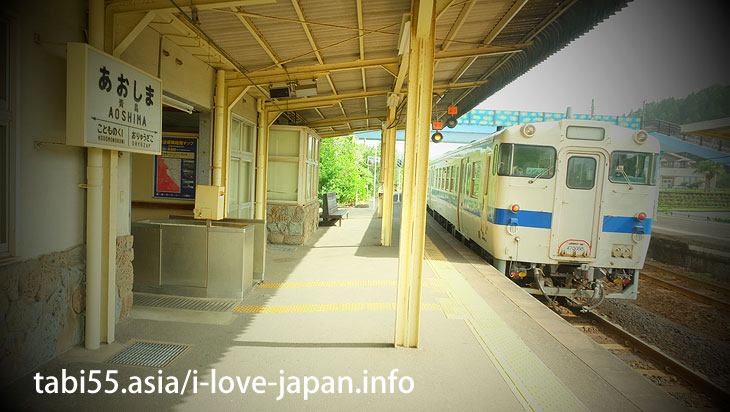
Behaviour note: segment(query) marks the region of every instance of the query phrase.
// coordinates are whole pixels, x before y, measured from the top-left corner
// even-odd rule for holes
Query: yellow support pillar
[[[256,186],[255,209],[255,219],[266,219],[266,207],[268,155],[269,114],[266,109],[262,98],[257,99],[258,121],[257,144],[256,167]]]
[[[378,189],[378,218],[383,218],[383,200],[379,195],[383,189],[384,180],[384,176],[386,172],[386,165],[384,164],[384,160],[386,155],[385,142],[384,138],[381,133],[380,159],[380,174],[378,180],[379,184]],[[376,160],[377,158],[377,149],[376,151]]]
[[[424,252],[426,203],[426,184],[433,84],[435,8],[434,0],[413,0],[411,12],[412,19],[410,37],[409,69],[408,100],[405,145],[405,170],[399,253],[399,263],[396,307],[395,346],[418,347],[419,337],[423,256]]]
[[[115,339],[116,311],[116,242],[118,190],[117,181],[118,151],[93,148],[87,148],[86,254],[86,302],[84,344],[87,349],[98,349],[101,342],[112,343]],[[99,50],[110,52],[105,45],[104,31],[105,27],[105,5],[103,0],[89,0],[89,44]]]
[[[388,111],[382,138],[384,142],[384,154],[381,161],[385,171],[384,182],[383,211],[381,231],[381,245],[390,247],[392,239],[392,218],[393,210],[395,159],[396,127],[396,121],[395,117],[398,100],[397,95],[393,94],[388,97]]]
[[[219,69],[216,74],[215,100],[214,111],[215,118],[214,127],[213,156],[213,163],[212,186],[219,186],[223,185],[223,166],[225,149],[225,145],[224,141],[226,124],[225,123],[225,108],[226,104],[225,89],[225,70]]]

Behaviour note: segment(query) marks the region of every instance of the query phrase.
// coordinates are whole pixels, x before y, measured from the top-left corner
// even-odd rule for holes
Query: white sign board
[[[162,81],[122,61],[89,46],[84,43],[67,43],[67,113],[66,144],[160,155],[162,138]]]

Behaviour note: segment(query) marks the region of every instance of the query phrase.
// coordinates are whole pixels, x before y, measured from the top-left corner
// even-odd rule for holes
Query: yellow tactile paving
[[[288,305],[242,305],[234,308],[232,312],[243,313],[289,313],[312,312],[327,312],[350,311],[377,311],[386,310],[395,311],[395,303],[338,303],[336,304],[310,304]],[[423,304],[422,309],[428,311],[441,311],[441,306],[438,304]]]
[[[529,348],[521,339],[473,289],[466,280],[435,246],[430,240],[426,239],[426,258],[437,277],[448,282],[454,303],[444,300],[443,306],[453,308],[460,304],[464,309],[457,315],[463,315],[468,326],[474,334],[490,359],[512,390],[515,396],[526,410],[543,411],[585,411],[585,407],[553,373]]]
[[[464,306],[459,302],[451,298],[442,298],[437,300],[441,311],[442,311],[447,319],[466,319],[468,316],[468,312]]]
[[[296,282],[274,283],[263,283],[258,285],[257,288],[298,288],[321,287],[353,286],[396,286],[397,282],[393,280],[353,280],[349,281],[330,281],[308,282]]]

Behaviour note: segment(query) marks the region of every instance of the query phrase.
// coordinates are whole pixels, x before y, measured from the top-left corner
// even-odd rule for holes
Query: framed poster
[[[154,165],[154,192],[153,197],[158,198],[187,199],[194,199],[196,186],[196,168],[197,138],[187,137],[172,137],[162,136],[162,155],[156,155]]]

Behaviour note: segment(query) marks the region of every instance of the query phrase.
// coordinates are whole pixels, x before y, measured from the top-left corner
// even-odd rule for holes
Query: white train
[[[512,126],[429,162],[428,212],[456,236],[472,242],[486,252],[493,265],[531,293],[567,297],[580,305],[596,306],[606,298],[636,299],[639,271],[643,266],[650,238],[652,220],[656,210],[658,190],[656,185],[660,153],[659,142],[643,130],[634,130],[599,121],[564,119],[559,121]]]

